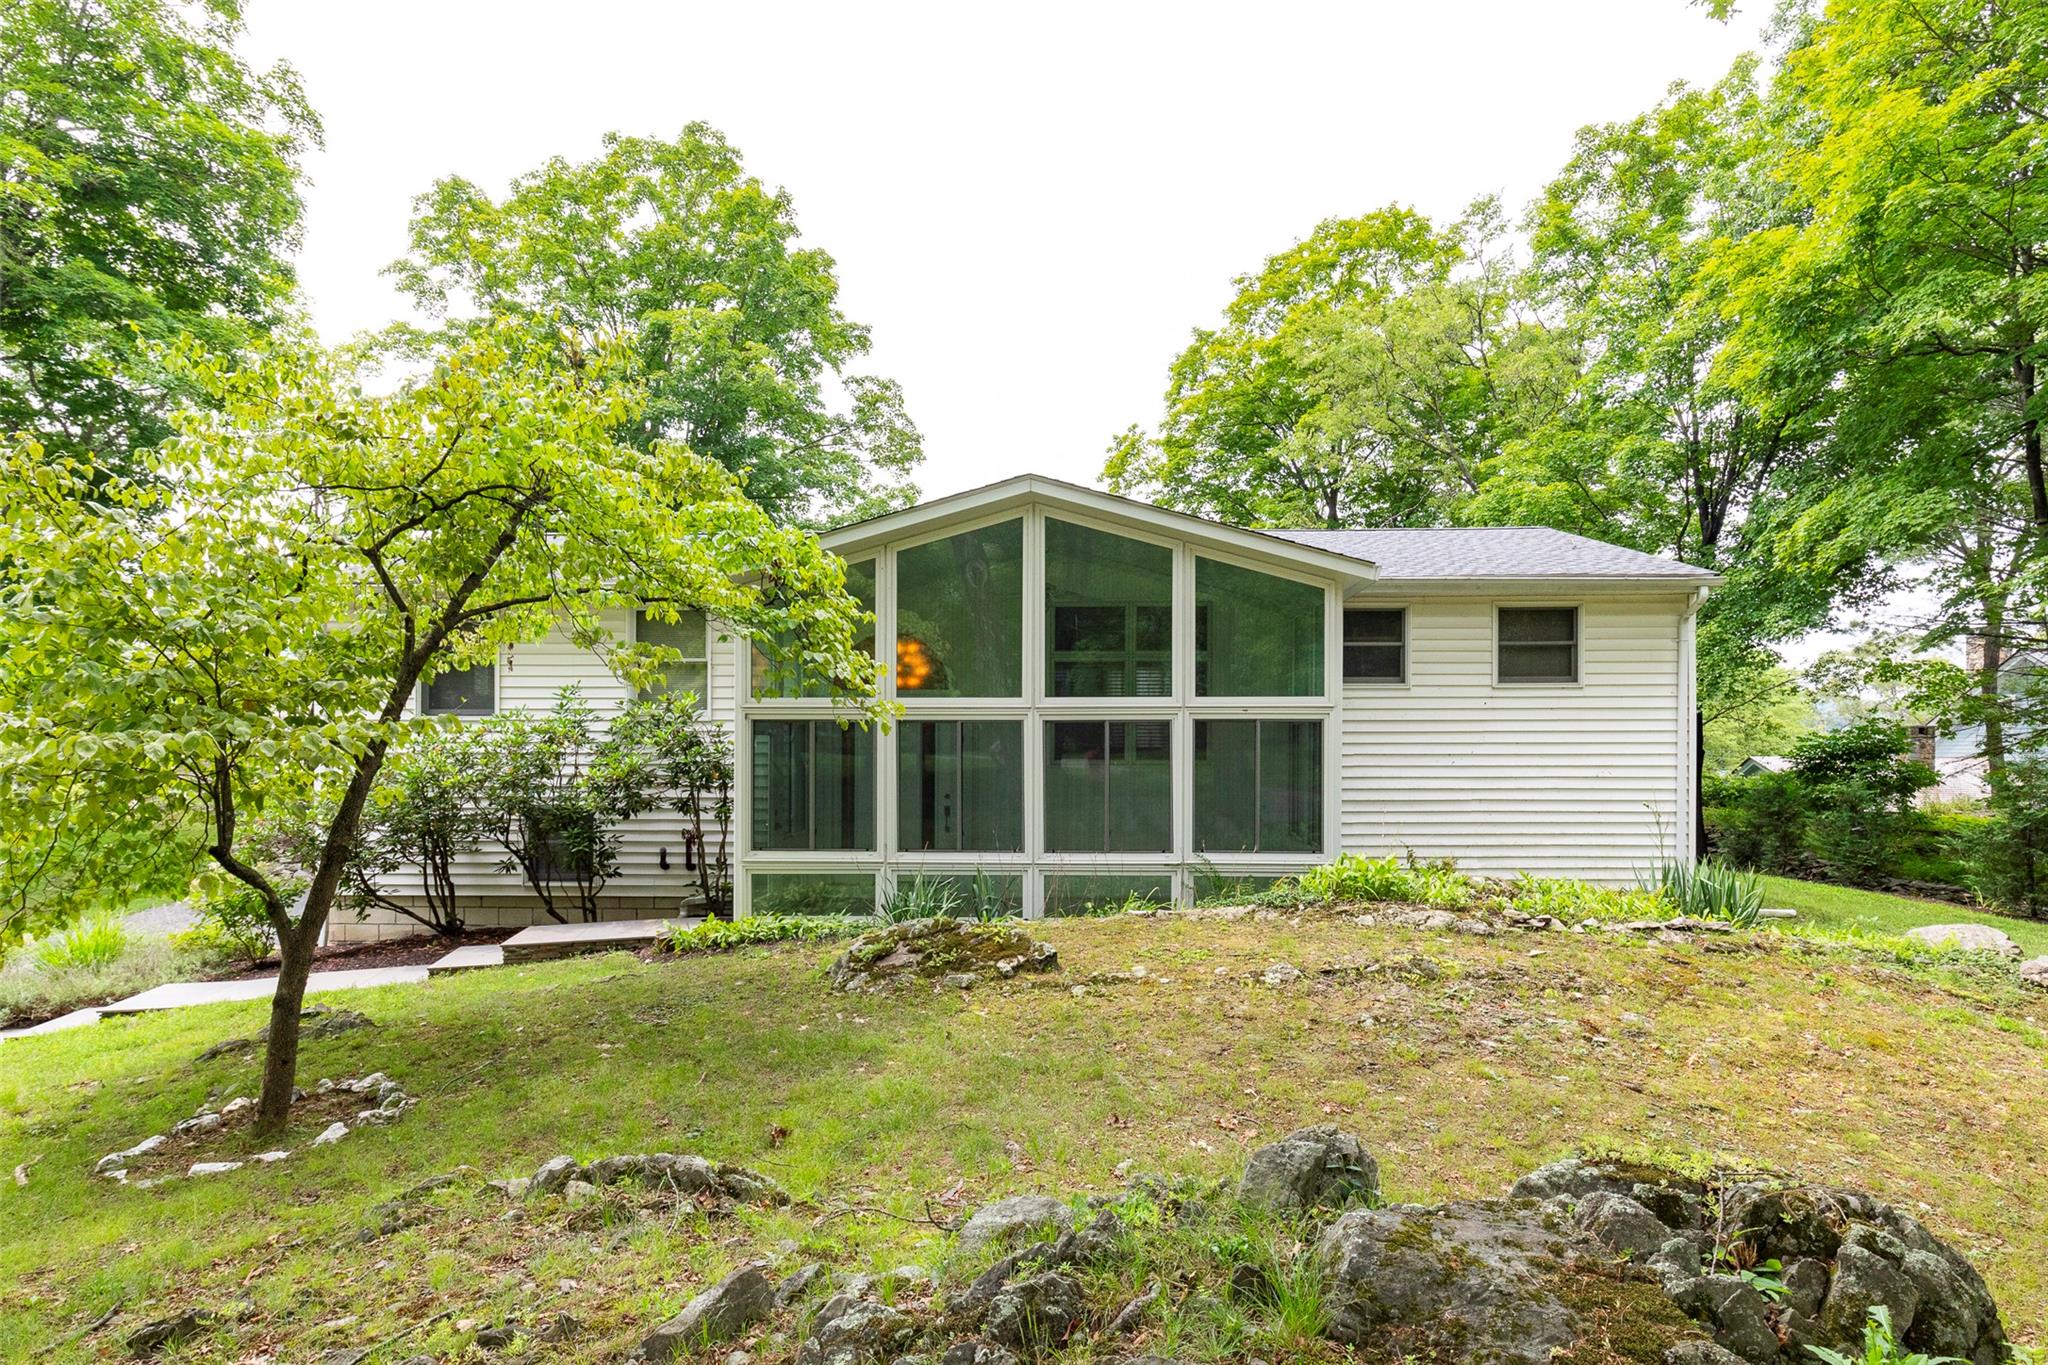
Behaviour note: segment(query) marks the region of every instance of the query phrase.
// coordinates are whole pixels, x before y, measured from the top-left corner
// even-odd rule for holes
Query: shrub
[[[1715,854],[1738,867],[1781,872],[1797,872],[1804,857],[1809,794],[1800,778],[1790,773],[1771,773],[1750,777],[1717,779],[1705,794],[1710,840]]]
[[[1958,823],[1949,841],[1965,867],[1964,884],[1983,901],[2018,915],[2037,918],[2048,916],[2048,767],[2035,757],[2009,763],[1991,797],[1991,816],[1967,826]]]
[[[1473,897],[1473,885],[1449,863],[1412,863],[1405,865],[1392,857],[1374,858],[1346,852],[1332,862],[1304,872],[1296,879],[1301,890],[1312,898],[1327,901],[1393,901],[1443,907],[1463,905]]]
[[[1664,865],[1653,888],[1658,897],[1678,915],[1694,918],[1726,921],[1746,929],[1759,922],[1764,894],[1760,878],[1722,863],[1707,861],[1693,864],[1669,862]]]
[[[732,901],[731,832],[733,817],[734,752],[732,739],[724,727],[705,717],[690,694],[664,692],[629,703],[611,725],[610,743],[599,761],[604,764],[624,763],[636,756],[651,764],[649,795],[663,808],[680,813],[686,821],[684,867],[697,870],[699,893],[706,907],[714,914],[730,909]]]
[[[873,918],[862,916],[828,915],[758,915],[736,920],[708,920],[694,926],[678,926],[670,930],[664,946],[670,951],[680,954],[728,949],[745,945],[785,941],[815,941],[854,936],[874,926]]]
[[[130,937],[120,917],[110,912],[102,912],[82,920],[57,936],[42,941],[36,947],[36,958],[44,968],[52,970],[92,970],[108,966],[120,959],[129,947]]]
[[[1867,880],[1886,870],[1912,823],[1914,794],[1937,781],[1931,768],[1907,757],[1912,747],[1904,726],[1892,720],[1868,719],[1838,731],[1808,736],[1793,748],[1793,772],[1807,792],[1807,833],[1813,852],[1839,874],[1853,880]]]
[[[459,856],[480,848],[488,825],[477,805],[486,769],[480,761],[480,731],[475,727],[436,727],[416,731],[386,765],[374,789],[345,872],[342,900],[362,919],[371,908],[381,908],[415,921],[441,935],[458,935],[463,927],[454,869]],[[407,868],[416,873],[419,902],[398,899],[394,887],[411,888],[411,878],[400,876]]]
[[[181,947],[210,952],[235,960],[255,961],[270,955],[275,945],[275,933],[258,891],[220,871],[210,871],[194,879],[187,897],[198,918],[193,928],[175,937]],[[291,903],[304,889],[304,882],[281,882],[279,892]]]
[[[1666,917],[1671,907],[1658,890],[1645,888],[1609,888],[1570,878],[1539,878],[1525,872],[1519,875],[1506,894],[1514,909],[1530,915],[1550,915],[1562,920],[1606,919],[1627,920]]]
[[[882,904],[879,916],[883,922],[893,924],[914,920],[942,917],[955,917],[961,898],[951,881],[944,879],[931,879],[920,873],[909,883],[899,883]]]

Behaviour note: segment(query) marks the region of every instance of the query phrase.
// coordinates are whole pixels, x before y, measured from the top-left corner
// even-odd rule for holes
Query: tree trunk
[[[280,973],[273,1001],[265,1054],[263,1083],[256,1124],[258,1134],[276,1134],[285,1128],[294,1092],[302,1005],[319,929],[303,914],[299,924],[289,935],[279,935]]]

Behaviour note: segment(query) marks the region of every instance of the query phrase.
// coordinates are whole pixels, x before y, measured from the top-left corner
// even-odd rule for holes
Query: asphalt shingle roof
[[[1718,576],[1695,566],[1549,528],[1514,527],[1506,528],[1395,528],[1344,530],[1272,530],[1268,534],[1316,548],[1370,561],[1379,567],[1381,579],[1488,579],[1492,578],[1655,579],[1710,582]]]

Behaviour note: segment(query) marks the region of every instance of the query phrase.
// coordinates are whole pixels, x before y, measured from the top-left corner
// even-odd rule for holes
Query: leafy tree
[[[153,372],[137,342],[194,333],[218,348],[234,347],[279,319],[294,284],[288,253],[296,244],[302,208],[300,156],[320,131],[289,66],[254,71],[233,53],[242,29],[240,0],[14,0],[0,25],[0,432],[32,431],[52,455],[121,466],[168,434],[166,376]]]
[[[1463,250],[1456,233],[1441,232],[1411,210],[1391,206],[1360,217],[1325,221],[1310,237],[1268,260],[1259,272],[1241,277],[1221,327],[1200,330],[1171,367],[1164,418],[1156,438],[1134,426],[1113,440],[1103,475],[1113,491],[1146,493],[1168,507],[1247,525],[1341,525],[1389,507],[1413,516],[1428,497],[1374,448],[1378,433],[1339,411],[1343,387],[1328,362],[1343,333],[1333,316],[1344,308],[1377,304],[1413,287],[1446,281]]]
[[[650,808],[672,809],[687,821],[685,865],[695,864],[700,899],[713,914],[730,907],[732,891],[731,847],[734,771],[733,741],[727,729],[704,716],[691,695],[664,691],[629,702],[611,724],[611,740],[648,765]]]
[[[1790,129],[1775,169],[1792,196],[1793,218],[1726,252],[1718,271],[1736,327],[1728,373],[1748,394],[1767,395],[1803,375],[1832,386],[1828,468],[1798,489],[1775,560],[1798,569],[1855,563],[1876,555],[1924,564],[1941,603],[1926,626],[1929,641],[1980,631],[1996,643],[1977,679],[1986,719],[1985,754],[1995,782],[2005,754],[2004,718],[1999,714],[1997,656],[2042,638],[2042,535],[2048,531],[2048,479],[2043,472],[2040,367],[2048,340],[2048,298],[2038,257],[2048,234],[2048,191],[2038,130],[2048,103],[2048,22],[2037,5],[1929,0],[1839,0],[1825,8],[1793,6],[1785,23],[1790,46],[1773,90]]]
[[[1706,764],[1711,771],[1727,772],[1752,755],[1783,755],[1798,740],[1817,728],[1813,700],[1796,673],[1780,664],[1761,669],[1745,688],[1725,694],[1712,705],[1702,707]]]
[[[414,201],[411,254],[389,268],[401,288],[437,317],[464,301],[491,315],[517,315],[545,326],[631,333],[648,400],[618,435],[638,448],[676,441],[744,478],[750,496],[778,515],[818,525],[873,514],[913,500],[910,474],[923,455],[896,382],[848,371],[870,349],[869,331],[840,312],[831,256],[800,245],[791,198],[745,173],[739,154],[716,129],[693,122],[673,141],[608,134],[600,157],[577,164],[558,158],[517,179],[501,200],[461,177],[440,180]],[[828,403],[828,383],[846,396],[840,410]],[[447,328],[457,334],[473,323],[456,319]]]
[[[380,357],[287,341],[239,366],[183,346],[167,357],[211,405],[179,416],[177,437],[154,453],[135,479],[94,484],[90,470],[17,439],[0,459],[0,558],[11,566],[0,597],[0,770],[77,773],[91,810],[203,817],[212,861],[261,895],[281,950],[258,1123],[269,1132],[286,1122],[297,1055],[299,1009],[315,943],[337,897],[371,792],[394,740],[432,722],[406,719],[416,688],[438,674],[495,660],[502,645],[539,638],[559,624],[580,646],[612,650],[602,613],[651,603],[706,611],[753,635],[790,639],[865,719],[877,715],[875,662],[854,647],[859,608],[844,591],[844,564],[754,504],[724,469],[664,442],[637,449],[613,438],[639,410],[617,345],[578,346],[567,362],[529,328],[511,323],[473,331],[424,373],[376,395],[364,383]],[[248,845],[249,822],[266,810],[329,811],[297,913]]]

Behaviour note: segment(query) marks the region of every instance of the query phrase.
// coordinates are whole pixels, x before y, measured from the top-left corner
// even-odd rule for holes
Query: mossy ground
[[[1556,933],[1477,937],[1358,926],[1339,914],[1225,922],[1125,917],[1033,925],[1086,994],[993,983],[965,993],[909,983],[872,997],[830,993],[823,974],[838,945],[786,945],[649,962],[622,955],[485,971],[348,997],[381,1025],[310,1044],[302,1078],[386,1072],[422,1102],[405,1120],[269,1166],[137,1192],[86,1176],[97,1157],[167,1128],[209,1096],[254,1090],[257,1057],[194,1062],[203,1047],[261,1024],[256,1003],[183,1010],[0,1046],[0,1174],[0,1227],[0,1358],[23,1358],[118,1309],[110,1323],[39,1357],[50,1362],[110,1358],[137,1323],[188,1304],[249,1302],[243,1319],[186,1349],[190,1360],[306,1359],[415,1328],[403,1351],[458,1359],[477,1324],[571,1312],[586,1331],[549,1359],[610,1361],[719,1273],[783,1243],[847,1269],[945,1263],[947,1239],[931,1225],[1002,1193],[1111,1191],[1124,1184],[1115,1167],[1233,1179],[1254,1146],[1306,1123],[1341,1122],[1375,1150],[1390,1200],[1496,1196],[1515,1175],[1580,1147],[1659,1160],[1770,1166],[1872,1191],[1913,1211],[1980,1265],[2021,1341],[2048,1329],[2048,997],[1969,961],[1766,935],[1677,945]],[[359,1244],[370,1208],[427,1177],[466,1163],[491,1176],[527,1174],[548,1155],[688,1151],[765,1170],[799,1197],[794,1207],[731,1214],[617,1198],[504,1223],[502,1197],[470,1186],[433,1192],[417,1225]],[[1311,1348],[1313,1304],[1298,1297],[1288,1316],[1170,1309],[1152,1316],[1138,1344],[1186,1359],[1272,1355],[1283,1329]],[[1308,975],[1282,988],[1255,979],[1282,959]]]

